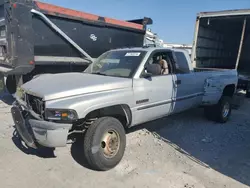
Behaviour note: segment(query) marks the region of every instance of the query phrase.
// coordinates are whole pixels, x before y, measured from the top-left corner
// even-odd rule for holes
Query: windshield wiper
[[[94,72],[91,74],[103,75],[104,76],[108,76],[104,73],[100,72]]]

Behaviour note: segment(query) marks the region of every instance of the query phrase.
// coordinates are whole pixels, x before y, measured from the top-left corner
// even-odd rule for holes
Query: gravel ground
[[[48,188],[57,187],[64,188],[97,187],[132,188],[136,187],[201,188],[232,188],[241,188],[250,186],[250,118],[249,114],[250,110],[250,100],[244,99],[239,109],[233,111],[230,121],[226,124],[217,124],[204,119],[202,109],[196,109],[180,114],[156,121],[131,129],[127,136],[127,146],[124,158],[118,166],[111,170],[106,172],[97,172],[89,169],[82,155],[81,145],[73,144],[63,148],[59,148],[54,151],[46,151],[38,152],[24,147],[16,136],[14,130],[10,112],[11,97],[5,96],[0,103],[0,120],[2,124],[0,127],[0,188],[35,188]],[[242,99],[242,95],[237,98]]]

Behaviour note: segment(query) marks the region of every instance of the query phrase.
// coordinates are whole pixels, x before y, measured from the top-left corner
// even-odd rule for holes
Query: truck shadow
[[[250,122],[249,111],[250,101],[246,100],[242,106],[237,110],[233,110],[231,118],[229,122],[225,124],[220,124],[208,121],[203,116],[203,109],[194,109],[190,111],[152,122],[148,123],[136,128],[134,128],[130,131],[135,131],[144,128],[151,132],[156,137],[160,139],[175,149],[200,165],[207,168],[211,168],[246,185],[250,186]]]
[[[27,155],[34,155],[41,158],[54,158],[56,157],[54,153],[54,149],[50,148],[43,148],[35,149],[28,147],[24,144],[23,143],[16,130],[17,129],[15,129],[12,136],[12,140],[16,147],[20,150]]]

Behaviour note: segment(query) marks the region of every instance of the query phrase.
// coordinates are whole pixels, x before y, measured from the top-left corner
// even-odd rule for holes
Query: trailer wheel
[[[87,160],[91,168],[96,170],[105,171],[115,167],[121,160],[124,154],[126,145],[126,137],[124,128],[120,121],[112,117],[103,117],[98,119],[90,126],[86,132],[84,140],[84,153]]]

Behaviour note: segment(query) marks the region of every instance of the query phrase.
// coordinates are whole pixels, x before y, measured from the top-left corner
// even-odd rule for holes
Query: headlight
[[[65,109],[66,110],[60,109],[46,109],[45,114],[45,118],[48,120],[55,120],[72,121],[77,120],[78,118],[77,114],[75,110]]]

